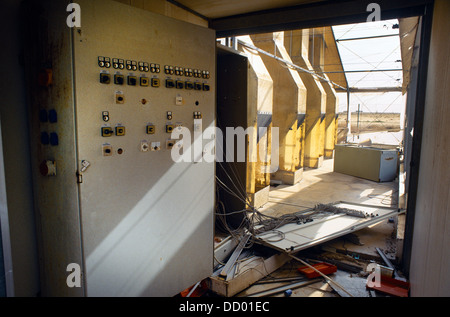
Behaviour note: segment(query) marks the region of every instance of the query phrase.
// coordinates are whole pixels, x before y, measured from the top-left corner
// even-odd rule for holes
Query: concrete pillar
[[[339,103],[337,94],[333,86],[328,82],[324,80],[321,80],[321,83],[326,93],[327,98],[326,101],[325,129],[324,130],[325,135],[324,144],[324,159],[330,159],[334,157],[334,152],[337,141],[338,113],[338,109]],[[327,74],[322,74],[322,76],[328,79]]]
[[[252,206],[258,208],[265,204],[268,200],[270,185],[270,169],[271,132],[273,112],[273,81],[262,59],[258,53],[238,44],[238,50],[245,54],[248,59],[248,84],[247,109],[248,127],[254,127],[258,132],[248,143],[249,153],[253,153],[252,160],[248,160],[247,167],[247,193]],[[237,39],[252,45],[254,44],[249,36],[242,36]],[[267,132],[263,133],[258,129],[265,128]]]
[[[297,71],[307,89],[307,95],[304,128],[304,147],[301,149],[304,156],[304,166],[308,167],[317,168],[322,165],[324,155],[325,129],[325,121],[326,93],[322,85],[317,77],[303,71]],[[309,60],[309,51],[311,51],[310,43],[310,34],[309,30],[294,30],[285,32],[285,47],[288,51],[294,64],[306,69],[313,71],[314,70]],[[314,40],[311,44],[314,45]]]
[[[301,179],[303,170],[300,166],[300,147],[298,119],[300,114],[305,113],[306,99],[307,91],[297,71],[288,67],[277,60],[271,57],[261,54],[261,57],[273,81],[273,128],[279,128],[279,168],[277,172],[272,175],[273,179],[282,181],[287,184],[297,184]],[[290,57],[284,46],[284,32],[275,33],[252,35],[251,38],[255,45],[261,49],[277,56],[287,61],[292,62]],[[272,155],[275,155],[274,150],[272,147]]]

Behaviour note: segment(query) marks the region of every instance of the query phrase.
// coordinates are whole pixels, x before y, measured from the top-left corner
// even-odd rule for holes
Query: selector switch
[[[110,74],[106,73],[101,73],[100,76],[100,83],[105,84],[110,84],[111,80],[111,78]]]
[[[166,81],[166,88],[173,88],[175,87],[175,83],[174,80],[168,79]]]
[[[147,134],[151,135],[154,134],[155,134],[156,130],[155,126],[153,125],[148,125],[147,128]]]
[[[114,133],[113,129],[110,127],[102,127],[101,129],[101,133],[102,137],[111,137]]]
[[[126,128],[124,127],[117,127],[115,128],[116,136],[125,136],[126,132]]]
[[[136,86],[137,84],[137,77],[135,76],[128,76],[128,85],[131,86]]]
[[[194,88],[194,84],[191,82],[187,81],[186,83],[185,81],[185,89],[188,90],[193,90]]]
[[[114,83],[117,85],[123,85],[124,83],[124,76],[119,74],[115,74],[117,75],[114,75]]]
[[[176,88],[179,89],[184,89],[184,82],[182,81],[176,81]]]
[[[203,84],[203,91],[210,91],[210,85],[208,84]]]
[[[194,89],[199,91],[203,89],[203,87],[201,83],[195,83],[194,85]]]
[[[144,87],[148,87],[149,85],[149,78],[145,77],[141,77],[140,80],[140,86]]]
[[[160,86],[160,79],[158,78],[152,78],[151,81],[151,86],[155,88],[159,88]]]
[[[166,125],[166,133],[172,133],[175,127],[172,125]]]

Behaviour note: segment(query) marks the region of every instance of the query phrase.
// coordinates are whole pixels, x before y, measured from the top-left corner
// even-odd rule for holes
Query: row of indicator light
[[[139,62],[131,60],[126,60],[122,59],[99,56],[98,59],[98,66],[102,68],[109,68],[113,67],[115,69],[123,70],[147,72],[156,73],[160,73],[161,69],[160,65],[155,63]],[[165,65],[164,70],[165,74],[198,78],[209,79],[211,75],[209,71],[182,67],[176,66]]]
[[[126,60],[122,59],[99,56],[98,59],[98,66],[102,68],[109,68],[113,67],[114,69],[134,71],[148,72],[155,73],[161,73],[160,65],[155,63],[141,62],[130,60]]]
[[[170,75],[182,76],[191,77],[197,78],[210,79],[210,73],[209,71],[196,69],[180,67],[179,66],[175,66],[165,65],[164,70],[165,74]]]

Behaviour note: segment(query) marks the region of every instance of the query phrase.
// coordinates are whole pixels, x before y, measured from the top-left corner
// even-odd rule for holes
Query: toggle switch
[[[110,118],[109,112],[108,111],[104,111],[103,113],[102,111],[102,117],[104,122],[109,122]]]
[[[173,113],[171,112],[167,112],[167,120],[172,120],[173,118]]]

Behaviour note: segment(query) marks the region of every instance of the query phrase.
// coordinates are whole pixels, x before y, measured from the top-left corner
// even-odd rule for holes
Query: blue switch
[[[44,123],[48,122],[48,114],[46,110],[45,109],[41,109],[39,113],[39,118],[40,122]]]
[[[53,146],[58,146],[59,144],[59,139],[57,134],[55,133],[51,133],[50,136],[50,144]]]
[[[49,145],[50,143],[50,138],[47,132],[42,132],[41,135],[41,143],[44,145]]]
[[[58,119],[57,117],[57,113],[56,110],[53,109],[49,111],[48,114],[49,119],[50,123],[57,123]]]

